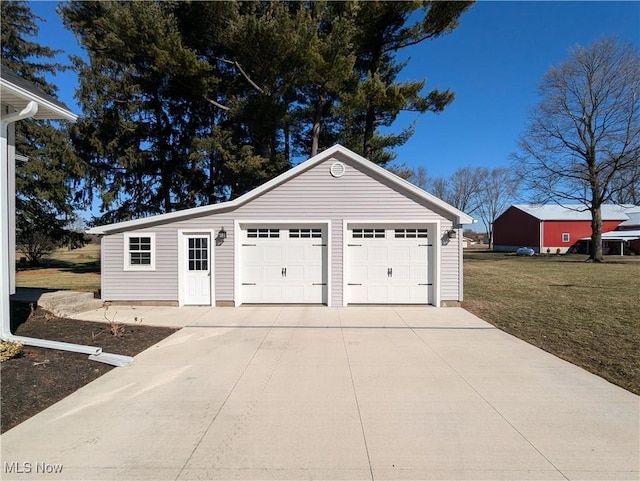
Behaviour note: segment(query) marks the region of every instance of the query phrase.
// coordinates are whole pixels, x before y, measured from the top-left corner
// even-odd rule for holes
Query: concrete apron
[[[639,397],[490,326],[464,310],[421,307],[244,307],[240,308],[170,308],[141,315],[144,324],[184,323],[175,318],[188,319],[188,326],[137,356],[131,366],[115,369],[2,436],[2,479],[126,480],[257,479],[422,479],[496,480],[639,479]]]

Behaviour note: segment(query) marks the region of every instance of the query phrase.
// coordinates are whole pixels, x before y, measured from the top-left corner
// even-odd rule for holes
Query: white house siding
[[[337,156],[321,163],[229,212],[217,213],[146,228],[139,232],[156,232],[156,271],[123,271],[123,234],[108,235],[103,238],[103,300],[145,300],[178,301],[178,285],[177,238],[179,230],[205,230],[218,232],[223,225],[228,236],[222,245],[214,246],[215,299],[218,303],[234,301],[234,222],[268,221],[319,221],[331,223],[329,260],[332,264],[330,270],[331,288],[331,305],[338,306],[343,304],[343,234],[346,221],[439,222],[441,233],[452,227],[452,221],[433,211],[430,206],[415,201],[386,184],[386,180],[368,172],[363,172],[347,157]],[[460,291],[458,272],[460,259],[458,239],[452,239],[449,244],[441,246],[441,300],[458,300]],[[344,175],[338,179],[330,175],[330,167],[337,159],[347,165]]]

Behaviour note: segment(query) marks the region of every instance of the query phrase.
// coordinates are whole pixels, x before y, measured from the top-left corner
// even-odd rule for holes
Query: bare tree
[[[612,182],[612,190],[614,194],[613,201],[619,204],[627,204],[640,205],[640,159],[637,159],[638,165],[622,175],[618,175]],[[636,174],[634,179],[630,174],[635,170]]]
[[[437,177],[430,180],[427,185],[429,192],[448,203],[449,201],[449,184],[448,180],[444,177]]]
[[[474,212],[478,207],[478,197],[481,191],[481,185],[482,181],[487,175],[487,169],[480,167],[464,167],[456,170],[450,180],[450,194],[451,198],[449,203],[464,212],[469,213]]]
[[[519,183],[518,177],[514,175],[510,169],[505,167],[499,167],[487,171],[487,175],[483,178],[480,184],[480,192],[478,196],[477,203],[478,207],[477,211],[485,226],[487,234],[489,238],[489,248],[493,248],[493,225],[496,218],[510,206],[518,191]]]
[[[430,181],[426,167],[421,165],[413,169],[411,174],[408,179],[410,182],[424,190],[428,190]]]
[[[531,113],[528,129],[519,142],[519,153],[514,156],[515,164],[524,184],[535,196],[537,202],[576,203],[576,210],[590,210],[592,217],[592,246],[590,260],[603,262],[601,205],[614,198],[615,194],[629,187],[629,183],[636,179],[640,149],[640,58],[634,46],[608,38],[596,42],[590,47],[576,47],[571,50],[569,59],[562,64],[549,70],[539,87],[541,102]]]
[[[458,168],[449,178],[439,177],[433,179],[427,184],[431,193],[460,210],[466,213],[472,213],[477,209],[478,205],[477,203],[480,190],[481,181],[485,178],[488,172],[486,168],[478,167],[466,167]]]

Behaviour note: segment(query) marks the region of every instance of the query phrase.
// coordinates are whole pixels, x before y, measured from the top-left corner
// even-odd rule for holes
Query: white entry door
[[[185,249],[185,264],[184,305],[211,305],[212,292],[211,275],[211,258],[210,235],[202,234],[186,234],[184,243]]]
[[[359,227],[347,229],[347,295],[348,303],[377,304],[428,304],[431,290],[428,277],[428,257],[429,241],[426,228],[412,228]]]
[[[322,226],[288,225],[277,226],[248,226],[242,230],[240,279],[241,303],[327,303],[326,259],[327,255],[326,228]]]

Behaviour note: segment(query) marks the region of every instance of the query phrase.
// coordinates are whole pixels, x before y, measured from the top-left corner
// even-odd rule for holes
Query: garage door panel
[[[429,296],[428,275],[428,242],[426,229],[404,228],[396,229],[375,227],[377,233],[376,237],[360,238],[360,232],[375,228],[359,227],[355,230],[348,228],[348,242],[360,245],[360,247],[350,247],[347,251],[346,267],[347,283],[347,303],[378,303],[419,304],[428,303]]]
[[[385,265],[376,265],[372,266],[368,266],[367,271],[367,277],[362,281],[373,283],[386,283],[389,276],[388,267]]]
[[[283,260],[283,256],[282,247],[274,245],[275,246],[265,246],[262,248],[263,252],[263,256],[262,260],[266,263],[273,264],[280,264]]]
[[[410,278],[419,281],[426,281],[428,275],[428,271],[426,263],[422,265],[412,265],[410,268],[411,271]]]
[[[402,285],[400,286],[393,286],[389,288],[390,293],[389,302],[402,302],[403,299],[410,299],[412,294],[411,287],[407,285]]]
[[[288,245],[284,252],[282,260],[283,261],[288,264],[294,263],[298,263],[302,264],[306,261],[311,260],[311,256],[306,254],[304,245]]]
[[[364,263],[368,261],[368,257],[369,253],[367,249],[360,245],[356,246],[352,245],[348,247],[348,251],[349,257],[353,262],[360,263]]]
[[[426,265],[427,259],[427,249],[428,249],[426,245],[422,246],[416,246],[411,248],[411,260],[415,262],[424,262]]]
[[[389,253],[388,258],[389,262],[393,263],[398,262],[407,262],[407,263],[412,261],[412,252],[413,248],[410,246],[396,246],[388,248]]]
[[[304,286],[300,285],[291,285],[283,289],[283,302],[306,302],[305,297],[305,293]]]
[[[380,302],[388,302],[389,298],[389,287],[387,286],[373,285],[368,287],[368,297],[371,299],[376,299]]]
[[[262,289],[256,285],[251,285],[245,284],[247,285],[243,285],[243,294],[246,300],[245,302],[254,303],[260,302],[259,300],[262,296]]]
[[[262,263],[264,256],[262,248],[255,246],[243,245],[243,256],[246,263],[245,265],[259,265]]]
[[[325,303],[327,290],[326,273],[327,254],[326,249],[326,228],[291,228],[287,226],[245,227],[242,232],[243,240],[240,262],[240,298],[242,303]],[[256,230],[277,231],[278,237],[248,237],[248,233]]]
[[[321,283],[320,284],[308,286],[305,289],[305,303],[317,303],[317,299],[323,299],[325,287],[323,287],[327,284]]]
[[[350,278],[353,283],[359,283],[368,279],[369,275],[369,266],[361,264],[352,266],[351,270],[351,274]]]
[[[326,282],[323,273],[323,269],[321,265],[315,266],[303,266],[304,274],[304,278],[311,279],[315,279],[319,282]]]
[[[392,275],[393,279],[390,281],[408,281],[412,279],[412,271],[411,273],[412,266],[408,265],[395,265],[392,271]]]
[[[368,246],[367,251],[368,249],[368,254],[367,259],[369,262],[380,263],[384,263],[388,262],[389,256],[389,250],[387,246]]]
[[[300,282],[304,281],[305,277],[305,266],[301,265],[287,265],[286,270],[286,283],[296,282],[300,281]],[[284,278],[282,282],[285,282]]]
[[[261,294],[260,299],[254,302],[267,303],[275,303],[282,302],[283,294],[283,290],[281,286],[274,286],[266,285],[262,286],[262,290]]]

